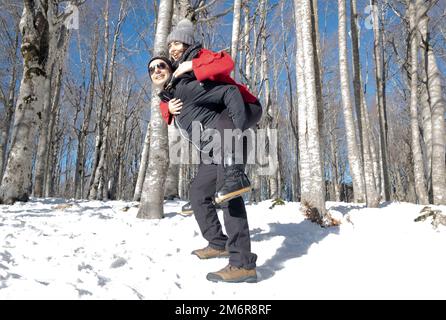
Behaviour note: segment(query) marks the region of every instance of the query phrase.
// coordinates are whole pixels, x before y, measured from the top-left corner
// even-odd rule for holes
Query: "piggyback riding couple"
[[[229,257],[229,263],[221,270],[207,274],[207,279],[214,282],[257,282],[256,263],[257,255],[251,252],[251,244],[246,211],[242,195],[251,190],[251,185],[244,171],[247,157],[246,142],[241,138],[241,134],[225,135],[228,131],[240,132],[255,126],[262,116],[262,108],[257,98],[242,85],[235,82],[230,76],[235,64],[226,52],[213,52],[202,47],[200,43],[195,43],[193,23],[186,19],[182,19],[169,35],[167,39],[169,57],[161,56],[153,57],[148,64],[148,69],[153,85],[161,89],[160,94],[161,102],[160,107],[163,118],[169,125],[174,124],[184,133],[184,137],[192,137],[193,121],[198,122],[203,129],[212,129],[217,130],[222,141],[216,145],[221,146],[204,152],[209,143],[208,139],[202,139],[197,147],[202,155],[205,153],[215,161],[201,161],[196,175],[190,187],[190,205],[203,236],[208,242],[206,247],[191,252],[200,259],[223,258]],[[224,213],[225,235],[217,214],[216,204],[219,204]],[[240,145],[243,150],[241,156],[235,151]]]

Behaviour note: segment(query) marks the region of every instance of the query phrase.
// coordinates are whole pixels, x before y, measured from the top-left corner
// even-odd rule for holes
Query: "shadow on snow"
[[[300,257],[306,254],[312,245],[321,241],[331,233],[339,234],[339,227],[322,228],[318,225],[307,220],[305,220],[299,223],[290,223],[286,224],[274,223],[269,224],[271,230],[262,234],[260,229],[253,229],[251,239],[253,241],[262,241],[277,237],[284,237],[282,244],[277,250],[275,254],[262,265],[257,267],[258,274],[260,275],[259,282],[270,278],[274,276],[276,272],[284,268],[284,263],[289,260]]]

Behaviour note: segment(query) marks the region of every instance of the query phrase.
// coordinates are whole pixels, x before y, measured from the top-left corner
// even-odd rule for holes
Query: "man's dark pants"
[[[212,201],[214,194],[224,184],[224,169],[223,164],[208,164],[200,163],[197,174],[191,185],[191,203],[194,214],[204,238],[209,242],[209,246],[218,249],[227,249],[230,254],[229,263],[234,266],[248,269],[252,269],[256,267],[256,263],[257,255],[251,252],[251,246],[249,230],[245,205],[242,197],[238,197],[222,204],[222,209],[224,213],[224,220],[227,237],[223,232],[215,207]],[[234,129],[233,123],[226,112],[223,112],[216,124],[216,128],[222,135],[222,130],[227,129]]]

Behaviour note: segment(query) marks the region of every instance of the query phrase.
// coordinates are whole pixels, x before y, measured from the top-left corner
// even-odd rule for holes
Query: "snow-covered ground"
[[[259,280],[256,284],[237,284],[213,283],[206,280],[206,273],[220,269],[227,264],[226,259],[201,260],[190,254],[192,250],[206,245],[200,234],[194,217],[182,217],[176,213],[184,202],[169,201],[165,205],[165,218],[160,220],[141,220],[136,218],[137,210],[134,203],[118,201],[72,201],[57,199],[33,199],[27,203],[17,203],[12,206],[0,205],[0,299],[243,299],[394,299],[446,299],[446,254],[446,227],[432,228],[430,221],[414,222],[423,206],[405,203],[388,203],[376,209],[366,209],[363,205],[328,202],[326,207],[343,219],[340,227],[324,229],[304,219],[296,202],[269,209],[270,201],[247,206],[250,226],[253,252],[258,254],[257,269]],[[437,207],[446,214],[446,206]]]

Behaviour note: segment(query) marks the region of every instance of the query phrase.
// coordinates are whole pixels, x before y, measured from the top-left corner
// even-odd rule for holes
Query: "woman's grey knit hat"
[[[190,20],[186,19],[182,19],[174,28],[167,38],[167,44],[168,44],[174,41],[178,41],[185,44],[191,46],[194,42],[195,44],[194,37],[194,28],[193,24]]]

